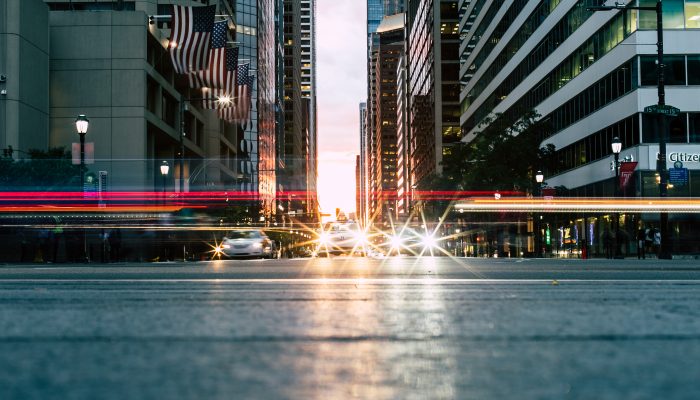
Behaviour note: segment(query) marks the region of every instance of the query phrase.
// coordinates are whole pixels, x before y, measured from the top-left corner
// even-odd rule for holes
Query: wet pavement
[[[700,398],[697,378],[700,374],[700,284],[694,262],[595,264],[507,260],[470,260],[469,272],[459,260],[390,260],[334,259],[229,262],[213,264],[154,266],[8,266],[0,269],[0,399],[48,399],[323,398],[423,399],[428,398],[611,398]]]

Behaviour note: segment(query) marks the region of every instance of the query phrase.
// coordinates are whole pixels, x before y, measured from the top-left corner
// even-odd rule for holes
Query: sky
[[[318,190],[321,212],[334,214],[336,206],[346,212],[355,212],[355,159],[359,152],[359,103],[366,100],[366,0],[317,0],[317,96],[318,112],[319,172]]]

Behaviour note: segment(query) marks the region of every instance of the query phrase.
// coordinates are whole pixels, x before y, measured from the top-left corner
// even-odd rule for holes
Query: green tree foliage
[[[33,150],[28,150],[29,159],[17,160],[10,157],[0,157],[0,190],[5,191],[70,191],[79,190],[80,170],[79,165],[72,165],[71,154],[63,148],[52,148],[47,151]]]
[[[554,146],[550,145],[540,148],[541,133],[547,130],[546,122],[540,122],[538,113],[530,112],[514,124],[504,121],[497,115],[481,124],[483,128],[469,144],[459,143],[453,146],[450,154],[445,156],[442,177],[433,177],[429,185],[434,190],[473,190],[530,191],[534,183],[534,174],[540,169],[545,171],[551,167],[554,160]]]

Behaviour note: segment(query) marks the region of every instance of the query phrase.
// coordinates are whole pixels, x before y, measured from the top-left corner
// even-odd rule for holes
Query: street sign
[[[644,108],[644,112],[654,114],[660,114],[672,117],[676,117],[680,114],[680,109],[669,105],[652,105]]]
[[[676,185],[682,186],[687,184],[688,180],[688,168],[669,168],[669,183]]]

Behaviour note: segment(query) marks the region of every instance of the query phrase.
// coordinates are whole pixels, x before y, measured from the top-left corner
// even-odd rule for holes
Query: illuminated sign
[[[700,153],[689,153],[673,152],[669,154],[669,160],[672,162],[700,162]]]

